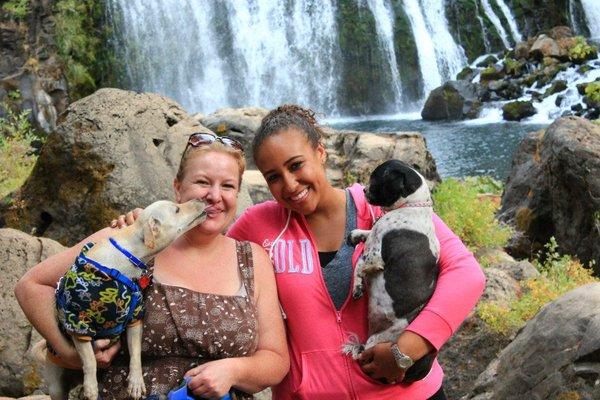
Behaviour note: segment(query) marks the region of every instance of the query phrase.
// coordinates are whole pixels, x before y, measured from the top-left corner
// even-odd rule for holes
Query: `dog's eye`
[[[176,207],[175,213],[179,213],[180,209],[179,207]]]

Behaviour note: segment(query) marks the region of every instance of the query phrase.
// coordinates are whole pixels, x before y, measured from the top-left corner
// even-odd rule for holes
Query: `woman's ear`
[[[324,165],[327,159],[327,152],[322,142],[319,142],[315,150],[316,150],[318,159],[321,164]]]
[[[181,193],[180,195],[181,182],[178,181],[178,179],[174,179],[173,184],[174,191],[175,195],[175,200],[177,203],[181,203]]]

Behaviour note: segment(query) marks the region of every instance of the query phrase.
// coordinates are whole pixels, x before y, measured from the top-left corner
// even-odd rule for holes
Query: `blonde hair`
[[[227,154],[234,158],[238,166],[239,172],[239,184],[241,188],[242,178],[246,165],[246,161],[242,152],[234,148],[225,145],[218,141],[195,147],[190,145],[185,149],[180,162],[178,171],[175,179],[180,182],[183,180],[185,168],[189,161],[194,158],[210,153],[215,152]]]

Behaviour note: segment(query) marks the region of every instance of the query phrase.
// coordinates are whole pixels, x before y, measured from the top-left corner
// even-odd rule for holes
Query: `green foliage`
[[[19,140],[28,140],[30,141],[36,138],[36,133],[30,122],[29,117],[32,110],[26,110],[19,113],[14,111],[4,102],[0,102],[0,108],[3,108],[5,113],[5,117],[0,117],[0,148],[2,148],[8,138],[15,138]]]
[[[8,92],[8,98],[13,101],[17,101],[21,98],[21,94],[19,90],[14,90],[16,91],[12,91]]]
[[[597,48],[594,46],[588,44],[585,38],[581,36],[577,36],[575,45],[569,49],[569,56],[570,60],[577,63],[581,63],[587,60],[591,59],[596,58],[597,54]]]
[[[473,177],[468,177],[464,179],[466,184],[473,187],[479,194],[484,194],[501,195],[503,191],[504,187],[502,182],[497,180],[490,176],[475,176]]]
[[[524,67],[525,64],[522,62],[509,57],[507,57],[504,61],[504,68],[505,72],[509,75],[519,75],[522,71]]]
[[[5,117],[0,117],[0,198],[5,196],[20,186],[29,175],[35,163],[36,157],[30,153],[30,144],[32,140],[37,138],[36,133],[29,121],[30,109],[19,113],[14,111],[5,103],[0,103],[5,112]]]
[[[96,66],[98,52],[100,51],[101,43],[100,35],[96,27],[99,16],[99,3],[91,0],[60,0],[55,3],[55,28],[58,50],[67,68],[66,73],[70,88],[70,93],[74,100],[94,92],[96,84],[93,71]]]
[[[28,16],[31,11],[30,4],[30,0],[10,0],[5,2],[2,6],[2,10],[6,12],[13,18],[17,20],[23,20]]]
[[[489,197],[479,195],[483,192],[499,193],[502,185],[490,178],[475,178],[462,181],[450,178],[443,181],[433,192],[434,206],[435,211],[464,242],[469,248],[474,249],[488,247],[501,247],[506,244],[512,232],[510,228],[494,219],[498,204]]]
[[[545,254],[539,254],[533,263],[540,273],[540,276],[527,280],[523,285],[524,290],[522,295],[507,305],[490,302],[483,302],[478,305],[477,310],[478,315],[488,326],[493,331],[508,336],[512,335],[537,313],[546,304],[558,298],[569,291],[586,284],[598,281],[598,279],[592,276],[592,269],[584,267],[580,262],[567,255],[562,255],[557,251],[558,245],[553,236],[545,247]]]
[[[600,82],[590,82],[585,88],[585,94],[588,99],[597,104],[600,104]]]

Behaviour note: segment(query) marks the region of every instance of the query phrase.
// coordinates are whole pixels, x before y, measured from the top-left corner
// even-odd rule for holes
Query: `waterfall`
[[[400,109],[402,92],[399,73],[394,46],[394,34],[393,30],[394,18],[390,3],[383,0],[367,0],[367,4],[375,19],[379,42],[387,56],[392,80],[393,91],[395,95],[395,102],[398,110]]]
[[[444,10],[444,2],[440,0],[404,0],[404,9],[412,27],[413,35],[417,40],[417,48],[421,73],[424,84],[424,91],[426,95],[433,89],[441,85],[442,81],[452,79],[467,63],[463,49],[458,46],[450,34],[448,28]]]
[[[502,41],[505,48],[510,48],[511,46],[508,40],[508,36],[499,18],[495,13],[493,9],[488,0],[481,0],[481,4],[487,16],[492,23],[496,29]]]
[[[433,89],[441,85],[442,79],[436,60],[435,46],[431,36],[427,29],[424,17],[419,4],[417,0],[404,0],[404,8],[411,24],[414,37],[418,37],[419,41],[417,49],[418,53],[420,69],[424,84],[424,93],[428,94]]]
[[[585,14],[585,17],[590,34],[591,38],[598,40],[600,39],[600,1],[596,0],[580,0]]]
[[[437,64],[441,74],[444,80],[453,79],[462,68],[467,65],[467,59],[464,50],[456,43],[449,30],[445,13],[445,0],[421,0],[422,9],[426,10],[425,15],[427,26],[433,41],[436,45],[435,48]]]
[[[491,48],[488,37],[488,33],[487,28],[486,28],[482,17],[480,13],[479,6],[477,1],[475,1],[476,15],[480,26],[482,31],[484,46],[486,53],[490,53],[491,52]]]
[[[508,23],[511,33],[513,39],[515,43],[522,41],[522,36],[518,29],[516,21],[510,9],[503,0],[496,0],[497,5],[498,5],[505,17]]]
[[[129,87],[134,89],[160,93],[175,99],[190,111],[212,111],[220,107],[252,105],[270,107],[287,102],[306,104],[326,113],[335,113],[339,54],[334,3],[330,1],[295,0],[289,9],[283,2],[268,0],[252,0],[229,2],[217,2],[209,0],[109,0],[108,13],[121,40],[117,45],[124,59]]]
[[[106,0],[107,19],[115,32],[111,41],[114,47],[121,88],[158,93],[174,99],[190,112],[210,112],[223,107],[258,106],[268,108],[291,102],[308,106],[329,116],[356,113],[398,112],[414,109],[430,91],[456,75],[467,63],[464,51],[450,34],[445,13],[445,0],[351,0],[343,4],[338,0],[235,0],[225,1],[203,0]],[[403,61],[404,54],[397,54],[398,49],[407,45],[418,59]],[[355,21],[354,25],[342,25],[348,21]],[[403,32],[406,36],[399,38],[396,32]],[[347,40],[350,34],[359,40]],[[394,14],[400,9],[403,16]],[[373,50],[368,44],[379,46]]]

